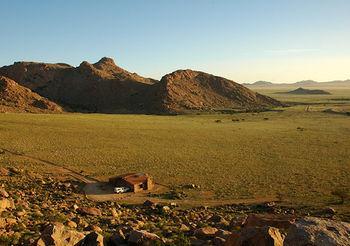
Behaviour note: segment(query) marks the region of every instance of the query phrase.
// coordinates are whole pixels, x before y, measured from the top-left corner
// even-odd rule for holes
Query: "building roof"
[[[118,178],[122,179],[127,182],[131,184],[137,184],[142,183],[147,181],[149,177],[150,176],[144,173],[126,173],[128,174],[121,175],[116,178]]]

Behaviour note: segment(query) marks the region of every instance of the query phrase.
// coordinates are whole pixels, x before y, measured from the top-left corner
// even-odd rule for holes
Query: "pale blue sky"
[[[63,62],[78,66],[83,59],[93,63],[105,55],[114,58],[117,64],[130,71],[158,79],[163,75],[177,69],[188,68],[204,71],[229,78],[239,82],[250,82],[258,80],[266,80],[276,82],[289,82],[306,79],[313,79],[321,81],[350,78],[350,0],[344,0],[133,0],[70,0],[30,0],[0,0],[0,66],[7,65],[19,60],[53,62]]]

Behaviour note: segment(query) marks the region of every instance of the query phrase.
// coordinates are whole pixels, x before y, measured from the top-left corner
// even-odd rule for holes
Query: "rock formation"
[[[52,102],[31,91],[30,89],[21,86],[14,81],[4,76],[0,76],[0,112],[19,112],[42,113],[58,113],[62,112],[62,108],[55,103]]]
[[[159,81],[142,77],[134,73],[129,72],[117,66],[111,58],[104,58],[93,64],[84,61],[77,68],[63,63],[53,64],[26,62],[17,62],[10,66],[0,67],[0,75],[6,76],[14,80],[21,85],[28,88],[42,96],[63,106],[67,109],[79,112],[122,113],[181,113],[198,110],[206,111],[210,110],[243,109],[250,110],[283,105],[279,102],[271,98],[254,92],[239,84],[227,79],[202,72],[187,70],[179,70],[165,76]]]

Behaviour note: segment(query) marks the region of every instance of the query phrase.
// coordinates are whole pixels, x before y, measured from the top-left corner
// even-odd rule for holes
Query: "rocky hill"
[[[135,73],[131,73],[117,66],[112,59],[105,57],[93,65],[85,61],[81,63],[79,67],[74,67],[64,64],[52,64],[38,63],[18,62],[11,66],[0,68],[0,74],[8,76],[14,79],[20,84],[29,88],[41,95],[48,98],[53,101],[70,108],[74,111],[85,112],[103,112],[107,113],[130,112],[138,112],[144,110],[141,100],[144,90],[156,81],[152,79],[143,78]]]
[[[0,112],[20,112],[43,113],[57,113],[62,112],[62,108],[56,104],[48,100],[33,92],[29,89],[19,85],[14,81],[4,76],[0,76]]]
[[[129,72],[117,66],[111,58],[105,57],[93,65],[85,61],[76,67],[61,63],[54,64],[27,62],[17,62],[10,66],[0,67],[0,75],[6,76],[46,98],[74,111],[83,112],[118,113],[182,113],[186,111],[199,110],[228,109],[236,108],[243,109],[261,109],[265,107],[280,106],[281,103],[273,99],[254,92],[230,80],[201,72],[189,70],[180,70],[164,76],[160,81],[142,77],[135,73]]]
[[[172,73],[165,75],[158,84],[154,85],[157,87],[156,92],[155,99],[160,110],[168,112],[179,113],[187,111],[198,110],[227,109],[255,109],[274,106],[281,106],[280,102],[271,98],[254,92],[239,84],[227,79],[202,72],[189,70],[179,70]]]
[[[12,65],[0,67],[0,75],[10,78],[15,81],[21,85],[26,87],[34,91],[41,87],[45,86],[48,83],[52,82],[58,77],[62,76],[63,73],[73,68],[73,67],[67,64],[63,64],[61,63],[57,64],[53,64],[32,62],[16,62]]]
[[[288,92],[284,92],[287,94],[304,95],[330,95],[331,93],[327,91],[323,90],[316,89],[310,90],[312,89],[305,89],[300,87],[296,89]]]

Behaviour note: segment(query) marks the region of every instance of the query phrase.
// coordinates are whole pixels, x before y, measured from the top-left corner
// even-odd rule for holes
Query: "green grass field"
[[[105,178],[109,176],[133,171],[150,173],[160,183],[172,186],[193,183],[200,185],[202,190],[210,194],[206,199],[239,199],[273,197],[292,203],[319,204],[328,204],[337,199],[330,192],[339,189],[350,188],[350,117],[342,115],[336,115],[319,112],[304,112],[305,106],[295,106],[280,112],[248,113],[228,115],[148,116],[142,115],[63,114],[59,115],[21,114],[0,114],[0,147],[46,160],[78,171],[82,170],[94,177]],[[6,165],[13,160],[8,155],[0,155],[0,165]],[[44,168],[28,162],[26,167],[37,169]],[[245,119],[234,123],[232,119]],[[214,122],[220,118],[220,123]]]

